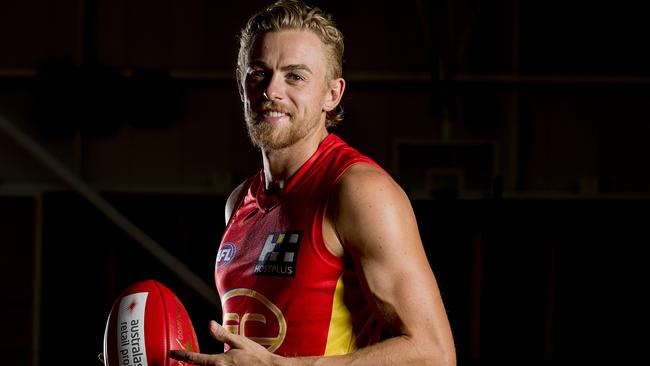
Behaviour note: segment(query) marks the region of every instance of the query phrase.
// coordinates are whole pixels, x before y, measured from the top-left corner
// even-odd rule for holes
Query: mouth
[[[274,110],[265,110],[260,113],[260,114],[265,117],[283,117],[285,116],[290,117],[290,114],[286,112]]]
[[[257,112],[258,120],[276,123],[286,119],[290,119],[291,115],[290,113],[281,110],[271,109],[264,109]]]

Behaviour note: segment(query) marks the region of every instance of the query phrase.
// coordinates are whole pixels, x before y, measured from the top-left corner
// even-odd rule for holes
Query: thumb
[[[249,340],[242,336],[231,333],[222,326],[212,319],[209,324],[209,329],[212,336],[217,340],[223,343],[227,344],[232,348],[237,348],[239,349],[244,348]]]

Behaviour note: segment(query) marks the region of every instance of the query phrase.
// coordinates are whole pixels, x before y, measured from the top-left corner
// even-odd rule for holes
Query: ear
[[[327,91],[324,102],[323,109],[326,112],[333,110],[340,102],[344,92],[346,83],[343,78],[337,78],[330,81],[329,89]]]
[[[243,103],[244,101],[244,91],[243,82],[241,78],[241,75],[238,69],[235,70],[236,81],[238,89],[240,95],[240,99]]]

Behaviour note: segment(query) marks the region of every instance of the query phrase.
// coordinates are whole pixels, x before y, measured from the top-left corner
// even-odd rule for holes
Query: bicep
[[[409,201],[404,193],[391,179],[380,172],[363,172],[354,179],[354,174],[349,177],[354,184],[347,184],[344,180],[339,191],[338,202],[339,207],[336,223],[336,229],[346,250],[351,254],[367,297],[381,318],[393,333],[406,336],[425,335],[444,336],[448,331],[447,319],[434,275],[429,265],[420,237],[415,216]]]

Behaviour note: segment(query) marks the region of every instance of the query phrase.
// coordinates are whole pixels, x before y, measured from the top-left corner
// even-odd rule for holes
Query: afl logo
[[[244,288],[235,288],[225,293],[221,299],[223,311],[223,327],[232,333],[244,336],[267,348],[269,352],[274,352],[281,346],[286,336],[287,328],[286,321],[280,309],[263,295],[253,290]],[[227,352],[227,344],[224,344]]]
[[[235,256],[237,251],[236,246],[232,243],[228,242],[221,245],[217,255],[216,262],[216,268],[220,268],[230,263]]]

